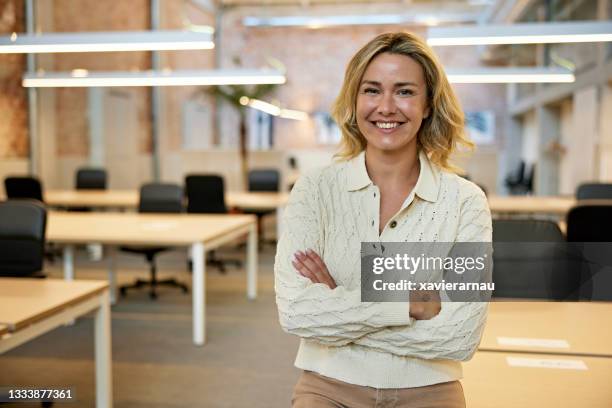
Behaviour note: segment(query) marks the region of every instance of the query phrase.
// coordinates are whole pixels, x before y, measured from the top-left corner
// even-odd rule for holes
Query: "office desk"
[[[56,207],[65,207],[69,208],[78,207],[85,207],[108,208],[131,209],[137,208],[139,200],[139,192],[135,190],[50,190],[45,192],[44,197],[46,203],[51,206]],[[284,206],[288,199],[289,194],[285,192],[226,192],[226,206],[246,210],[275,210]]]
[[[49,212],[47,224],[47,241],[64,245],[64,276],[66,280],[74,279],[73,244],[98,243],[111,246],[126,245],[151,246],[190,246],[193,268],[192,278],[193,320],[193,341],[197,346],[205,343],[205,252],[214,249],[248,233],[247,244],[247,295],[250,300],[256,298],[257,282],[257,237],[256,218],[252,215],[211,215],[189,214],[159,214],[79,212]],[[114,299],[115,287],[113,255],[110,256],[109,277],[111,288],[111,298]]]
[[[112,209],[137,209],[139,201],[139,192],[135,190],[50,190],[45,192],[44,197],[45,201],[49,206],[66,208],[85,207]],[[285,192],[227,192],[225,196],[226,204],[229,208],[234,208],[247,211],[275,211],[277,218],[277,236],[280,237],[281,227],[282,211],[288,200],[289,193]]]
[[[492,213],[513,214],[548,214],[560,216],[564,216],[572,206],[576,205],[576,200],[572,197],[550,196],[493,196],[488,197],[489,206]]]
[[[462,382],[466,399],[466,406],[470,408],[517,408],[522,407],[553,408],[573,408],[577,407],[600,408],[610,408],[612,404],[612,388],[609,383],[612,376],[612,358],[554,356],[490,352],[477,352],[472,360],[464,364],[464,378]],[[517,365],[512,366],[509,362]]]
[[[491,302],[489,309],[489,313],[479,350],[531,352],[539,353],[602,356],[612,357],[612,302]]]
[[[108,283],[97,281],[68,281],[48,279],[0,278],[0,324],[0,354],[54,329],[94,310],[96,401],[96,408],[111,408],[113,404],[112,399],[112,387],[110,313]]]

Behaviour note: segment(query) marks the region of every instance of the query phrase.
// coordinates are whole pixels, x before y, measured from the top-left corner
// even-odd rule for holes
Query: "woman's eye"
[[[414,95],[414,91],[410,89],[400,89],[398,92],[399,95],[404,96],[410,96]]]
[[[366,94],[377,94],[378,92],[378,90],[374,88],[365,88],[363,92]]]

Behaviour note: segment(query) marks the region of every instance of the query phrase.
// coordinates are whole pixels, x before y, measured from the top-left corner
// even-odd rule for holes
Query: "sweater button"
[[[397,226],[397,222],[394,220],[390,223],[390,227],[393,228],[395,228]]]

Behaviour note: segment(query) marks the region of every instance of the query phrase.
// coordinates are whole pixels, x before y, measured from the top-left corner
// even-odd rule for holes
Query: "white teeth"
[[[376,126],[380,128],[387,129],[389,129],[397,127],[399,124],[396,122],[376,122]]]

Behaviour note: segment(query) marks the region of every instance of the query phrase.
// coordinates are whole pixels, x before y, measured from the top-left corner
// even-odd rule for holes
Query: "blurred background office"
[[[95,53],[0,54],[0,103],[3,121],[0,127],[0,176],[29,172],[39,177],[47,189],[73,188],[75,170],[85,165],[107,168],[110,189],[133,189],[150,180],[178,181],[193,170],[222,172],[230,191],[246,188],[240,176],[239,144],[240,122],[239,111],[207,86],[135,87],[22,88],[24,72],[59,72],[75,74],[99,71],[210,70],[280,68],[287,79],[260,98],[279,107],[303,112],[297,119],[287,119],[251,108],[246,109],[248,168],[279,167],[285,187],[291,177],[290,158],[303,170],[329,162],[340,134],[329,116],[329,107],[337,94],[347,61],[359,46],[380,32],[406,29],[427,37],[431,28],[479,24],[507,24],[532,22],[608,21],[612,4],[609,0],[455,1],[350,2],[344,1],[257,1],[253,0],[195,1],[87,1],[3,0],[0,4],[0,33],[92,32],[97,31],[187,30],[214,31],[214,49],[191,51],[123,52]],[[493,193],[573,194],[579,183],[611,179],[612,118],[605,113],[612,109],[612,47],[609,42],[580,43],[443,46],[434,47],[447,70],[458,68],[475,75],[477,68],[524,67],[564,68],[576,76],[572,83],[477,83],[458,83],[454,86],[468,117],[468,128],[479,148],[470,159],[461,160],[469,177]]]
[[[480,350],[466,367],[463,384],[469,407],[564,406],[612,407],[612,331],[608,322],[612,307],[612,261],[605,243],[589,267],[560,259],[571,242],[612,243],[612,0],[0,0],[0,209],[0,386],[74,386],[81,406],[116,407],[287,407],[299,372],[292,366],[299,340],[280,330],[275,302],[273,268],[276,240],[282,231],[281,216],[291,187],[302,173],[331,162],[341,135],[329,113],[351,55],[380,32],[407,30],[425,37],[438,55],[466,113],[466,131],[478,148],[453,159],[487,194],[493,217],[495,251],[495,298],[521,299],[522,303],[493,302]],[[96,296],[98,314],[80,304],[86,296]]]

